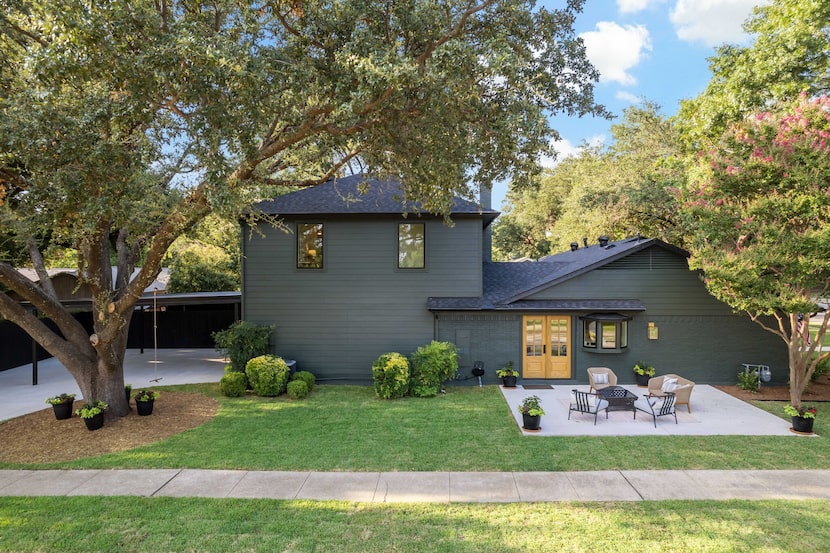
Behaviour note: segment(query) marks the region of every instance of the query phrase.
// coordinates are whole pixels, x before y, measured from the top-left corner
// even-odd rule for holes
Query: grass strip
[[[179,468],[334,471],[564,471],[676,469],[803,469],[830,466],[830,441],[822,438],[803,438],[791,436],[730,436],[524,437],[520,433],[507,406],[497,387],[451,387],[447,393],[434,398],[377,399],[371,387],[341,386],[317,386],[307,399],[269,398],[223,398],[215,385],[189,385],[169,388],[202,392],[217,397],[221,405],[218,415],[210,423],[159,442],[123,452],[46,465],[23,465],[27,468]],[[814,429],[820,435],[830,432],[830,418],[820,413]],[[783,402],[757,402],[760,407],[783,417]],[[6,464],[1,468],[18,468],[22,466]]]
[[[373,505],[356,503],[226,499],[91,497],[35,497],[27,498],[5,498],[0,508],[0,551],[31,552],[49,551],[76,552],[176,552],[209,551],[213,552],[266,551],[362,553],[383,552],[571,552],[582,551],[631,552],[693,551],[697,552],[790,551],[820,551],[830,549],[830,502],[814,501],[677,501],[595,504],[578,503]]]

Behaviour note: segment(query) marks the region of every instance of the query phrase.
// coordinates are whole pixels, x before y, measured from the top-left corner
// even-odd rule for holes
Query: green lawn
[[[552,471],[648,469],[717,469],[740,468],[780,469],[830,467],[830,442],[822,438],[799,439],[791,436],[553,437],[522,437],[504,401],[498,387],[450,387],[447,394],[427,399],[379,400],[370,387],[340,386],[318,386],[306,400],[294,401],[284,398],[225,398],[218,394],[216,385],[191,385],[171,388],[200,391],[217,397],[221,410],[212,422],[163,441],[121,453],[92,457],[76,461],[37,466],[76,468],[154,468],[177,467],[224,469],[343,471]],[[821,435],[830,431],[830,418],[820,414],[814,429]],[[782,416],[783,403],[758,403],[762,407]]]
[[[571,551],[638,552],[686,551],[703,552],[763,551],[777,552],[830,550],[830,501],[686,501],[598,503],[568,502],[544,504],[373,504],[334,502],[181,498],[94,497],[4,498],[0,502],[0,551],[32,552],[189,551],[380,552],[567,552]],[[55,465],[74,468],[169,467],[300,470],[434,470],[475,471],[766,468],[830,468],[830,447],[824,438],[710,436],[706,437],[522,437],[497,387],[451,387],[448,394],[430,399],[378,400],[369,387],[320,386],[305,400],[220,397],[213,385],[167,387],[207,393],[218,398],[221,410],[212,422],[164,441],[129,451]],[[830,423],[820,414],[815,426],[819,435],[830,431]],[[783,403],[758,403],[763,408],[780,415]]]

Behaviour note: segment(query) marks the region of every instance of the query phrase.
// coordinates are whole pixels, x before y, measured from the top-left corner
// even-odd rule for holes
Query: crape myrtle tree
[[[830,356],[830,352],[820,350],[830,318],[830,311],[825,311],[816,336],[808,340],[807,317],[816,312],[818,299],[827,297],[830,290],[830,128],[830,98],[823,96],[812,99],[803,94],[798,99],[771,112],[760,112],[732,126],[713,149],[700,154],[696,172],[680,195],[682,220],[688,233],[687,246],[691,253],[690,268],[703,270],[705,285],[712,294],[738,311],[746,312],[754,321],[783,340],[788,347],[790,399],[793,406],[800,407],[803,393],[820,360]],[[798,321],[799,313],[804,315],[803,328]]]
[[[448,214],[453,194],[472,198],[477,188],[505,178],[530,179],[556,133],[548,122],[549,114],[608,115],[592,98],[597,76],[572,28],[583,1],[563,0],[559,9],[543,9],[526,0],[275,1],[250,4],[219,0],[211,2],[149,1],[0,0],[0,225],[42,277],[37,285],[19,275],[10,259],[0,262],[0,315],[23,328],[71,372],[85,398],[109,402],[111,416],[129,413],[123,390],[123,361],[130,318],[137,299],[158,273],[172,242],[211,212],[230,216],[257,198],[259,186],[314,186],[354,165],[375,176],[400,178],[405,188],[401,200],[420,200],[425,211]],[[93,332],[87,332],[57,300],[44,267],[42,252],[50,245],[77,249],[79,278],[92,289]],[[31,308],[11,298],[11,290],[58,326],[51,331]]]

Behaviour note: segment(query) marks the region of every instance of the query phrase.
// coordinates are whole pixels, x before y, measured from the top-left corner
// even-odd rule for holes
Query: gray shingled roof
[[[618,259],[652,246],[661,247],[681,256],[688,256],[687,252],[656,239],[636,237],[609,243],[603,247],[597,244],[549,256],[534,262],[483,263],[483,296],[479,298],[429,298],[427,304],[429,310],[522,310],[615,311],[645,311],[645,306],[638,299],[616,300],[529,300],[524,299],[539,291],[570,279]]]
[[[354,215],[417,213],[421,211],[419,202],[406,203],[402,199],[402,188],[398,181],[370,179],[360,174],[341,178],[332,179],[320,185],[307,188],[255,204],[254,208],[266,214],[277,215],[309,215],[356,214]],[[499,212],[489,209],[482,210],[476,203],[456,197],[450,215],[466,214],[482,216],[487,225],[498,216]]]

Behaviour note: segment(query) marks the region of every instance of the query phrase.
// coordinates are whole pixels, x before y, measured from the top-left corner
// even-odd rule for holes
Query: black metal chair
[[[667,392],[660,395],[651,395],[646,397],[644,402],[649,410],[641,409],[643,412],[650,413],[653,417],[654,425],[656,429],[656,421],[658,417],[668,415],[674,416],[675,422],[677,425],[677,419],[675,405],[675,394],[672,392]]]
[[[596,393],[584,392],[573,389],[571,403],[569,409],[568,419],[570,419],[571,413],[575,411],[594,415],[594,425],[596,425],[597,416],[599,411],[606,410],[606,418],[608,418],[608,413],[607,409],[609,404],[607,400],[600,398]]]

